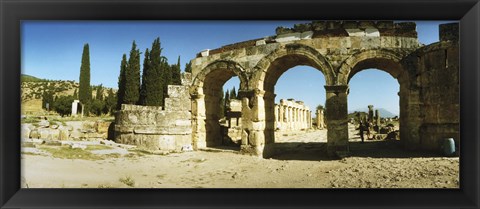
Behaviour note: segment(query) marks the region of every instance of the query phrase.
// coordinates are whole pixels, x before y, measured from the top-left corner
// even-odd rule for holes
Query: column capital
[[[326,85],[324,86],[325,88],[327,93],[336,93],[334,94],[343,93],[348,93],[349,89],[349,86],[347,85],[334,85],[330,86]]]

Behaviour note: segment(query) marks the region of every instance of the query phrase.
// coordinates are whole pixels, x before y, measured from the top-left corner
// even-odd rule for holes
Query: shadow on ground
[[[443,157],[435,152],[416,151],[404,150],[401,141],[366,141],[365,143],[357,142],[349,142],[350,152],[348,157],[360,157],[383,158],[407,158],[430,157]],[[309,143],[293,142],[286,143],[277,143],[274,145],[276,154],[270,158],[272,159],[285,160],[305,160],[309,161],[332,160],[338,160],[338,158],[333,158],[328,156],[326,150],[327,145],[326,142],[313,142]]]

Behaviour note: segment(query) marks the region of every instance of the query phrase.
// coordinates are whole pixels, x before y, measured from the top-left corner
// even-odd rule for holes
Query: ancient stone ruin
[[[166,102],[165,109],[154,107],[141,107],[124,105],[116,118],[117,141],[144,146],[155,149],[174,148],[189,144],[198,149],[220,145],[222,141],[222,129],[220,123],[220,91],[226,81],[237,75],[241,83],[238,93],[241,103],[241,129],[241,149],[243,153],[267,157],[275,153],[275,131],[280,120],[275,115],[275,85],[280,76],[292,67],[299,65],[311,66],[324,75],[326,96],[324,125],[317,120],[317,126],[327,127],[327,152],[331,155],[349,152],[349,146],[347,100],[350,79],[363,69],[374,68],[387,72],[397,80],[400,86],[400,138],[407,149],[438,149],[438,141],[446,137],[455,139],[459,144],[459,60],[458,23],[440,25],[440,42],[424,46],[418,42],[415,22],[394,23],[393,21],[314,21],[308,24],[298,24],[291,28],[278,28],[275,35],[228,45],[217,49],[201,51],[192,61],[192,81],[191,85],[169,87],[169,97],[173,102]],[[182,91],[176,98],[172,92]]]
[[[115,119],[115,141],[119,143],[136,145],[140,148],[153,151],[158,150],[180,150],[191,145],[192,122],[191,111],[191,102],[189,92],[189,86],[191,79],[189,72],[182,75],[182,85],[168,85],[168,98],[165,99],[165,108],[152,106],[129,105],[123,104],[120,111],[117,112]]]

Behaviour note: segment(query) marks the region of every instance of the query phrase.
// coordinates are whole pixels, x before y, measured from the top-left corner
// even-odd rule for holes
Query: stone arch
[[[219,117],[221,90],[226,81],[235,76],[238,76],[240,83],[240,90],[246,87],[248,83],[244,68],[236,62],[231,60],[215,60],[202,69],[194,78],[190,91],[192,98],[192,141],[195,149],[203,148],[209,146],[214,146],[221,145],[223,138],[220,133]]]
[[[365,69],[372,68],[376,68],[386,72],[393,76],[399,83],[408,82],[409,75],[407,71],[402,67],[401,61],[408,53],[400,51],[394,51],[386,49],[372,49],[368,50],[361,51],[352,55],[345,60],[340,66],[338,72],[339,72],[336,83],[343,85],[347,85],[352,77],[357,73]]]
[[[399,82],[400,90],[398,93],[399,98],[400,116],[400,136],[402,140],[408,132],[407,128],[407,124],[409,120],[408,106],[410,98],[410,78],[408,70],[403,66],[402,61],[412,51],[396,51],[385,49],[375,49],[371,50],[365,50],[352,55],[342,63],[339,69],[338,83],[348,85],[351,78],[364,69],[374,68],[388,73]]]
[[[333,85],[336,75],[332,66],[325,56],[312,47],[305,45],[292,43],[294,44],[287,44],[280,47],[263,58],[258,63],[254,68],[255,73],[251,82],[251,89],[255,89],[264,90],[266,79],[271,79],[276,81],[284,72],[293,67],[300,65],[305,65],[310,66],[322,72],[325,78],[327,85]],[[273,73],[277,73],[273,76],[268,75]],[[276,69],[276,72],[271,71]]]
[[[268,156],[274,153],[274,146],[272,146],[275,140],[275,107],[274,109],[275,101],[274,86],[282,74],[293,67],[300,65],[304,65],[312,67],[318,70],[323,74],[327,85],[333,85],[336,76],[332,66],[326,57],[310,46],[302,44],[293,43],[291,44],[281,45],[275,50],[260,60],[254,68],[252,78],[250,81],[250,88],[263,93],[257,97],[259,107],[254,107],[255,118],[262,124],[257,127],[263,127],[257,133],[264,145],[263,155]]]

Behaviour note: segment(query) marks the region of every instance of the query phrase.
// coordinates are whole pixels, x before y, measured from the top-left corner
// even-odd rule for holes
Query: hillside
[[[76,89],[78,93],[79,83],[72,81],[54,80],[50,80],[39,78],[33,76],[27,75],[22,74],[21,79],[21,90],[22,112],[35,112],[42,111],[42,96],[44,92],[49,89],[53,89],[54,96],[60,96],[73,95]],[[92,97],[95,98],[97,86],[92,86]],[[103,87],[104,89],[103,93],[104,97],[106,97],[110,88]],[[116,92],[116,89],[111,89],[115,92]]]

